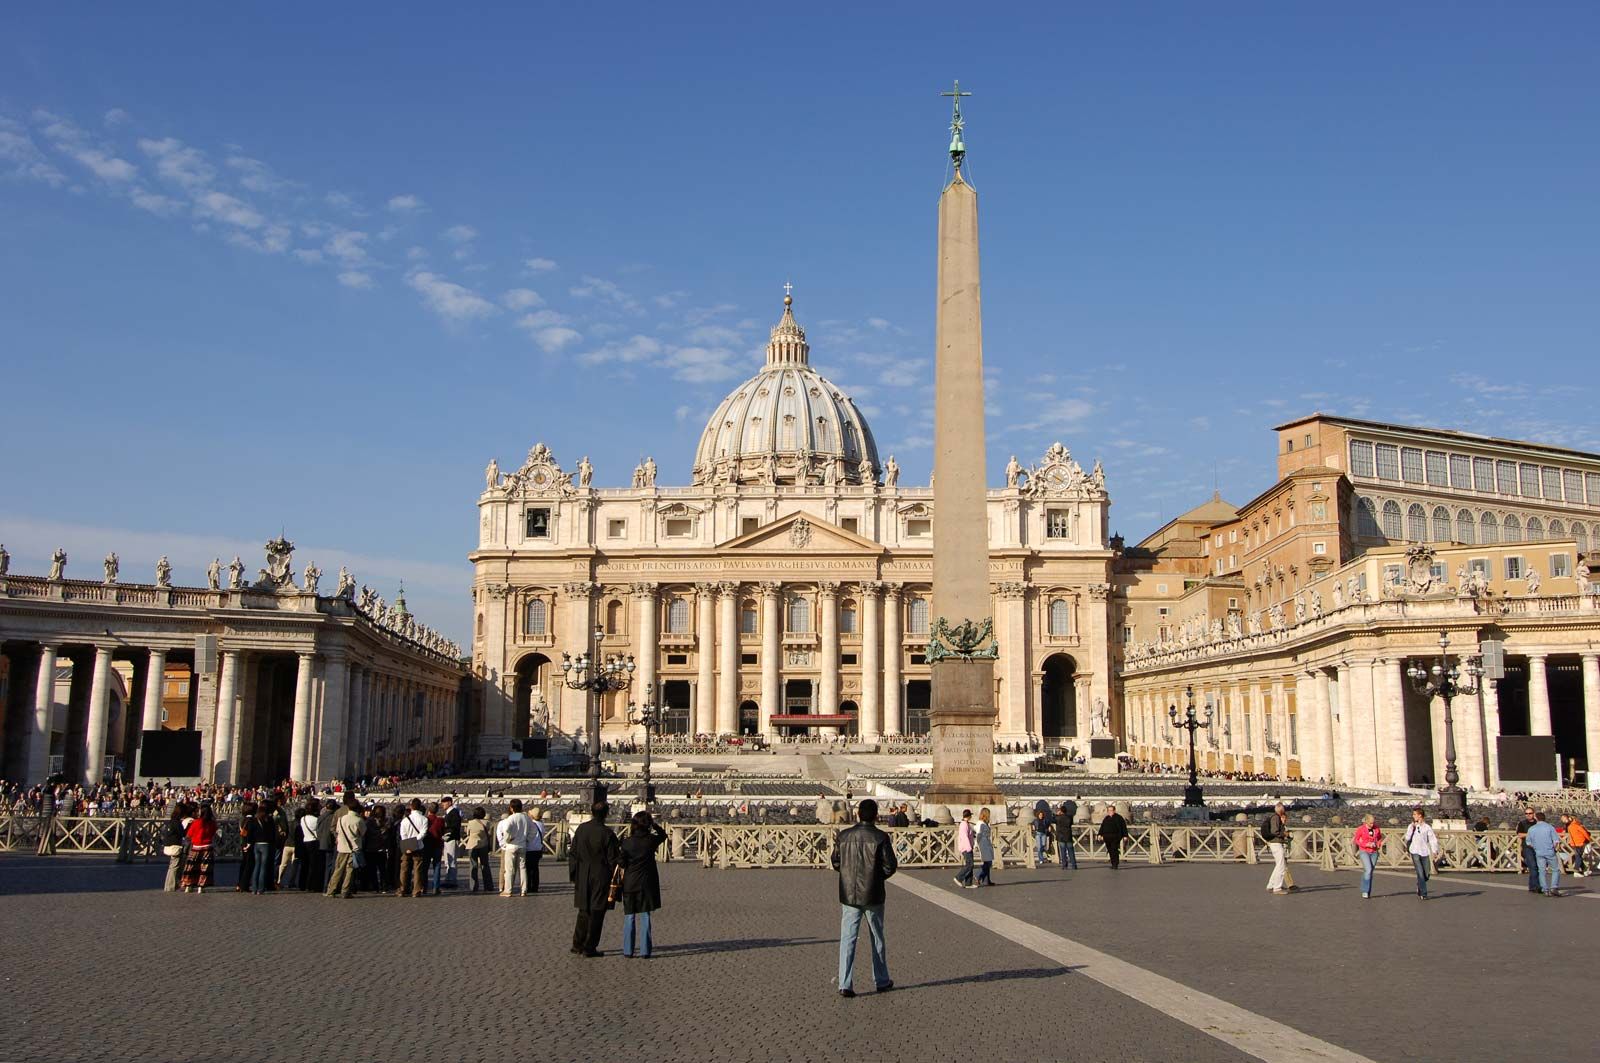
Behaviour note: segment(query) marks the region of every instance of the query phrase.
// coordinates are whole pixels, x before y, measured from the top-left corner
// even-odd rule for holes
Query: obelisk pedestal
[[[932,781],[923,803],[946,805],[957,819],[964,808],[997,807],[1003,822],[1004,804],[993,778],[993,747],[995,730],[994,643],[986,628],[992,623],[992,598],[989,587],[987,484],[976,192],[960,175],[964,152],[958,94],[951,149],[956,172],[939,202],[934,468],[933,630],[930,636]],[[982,640],[952,638],[949,632],[966,623],[986,630]]]

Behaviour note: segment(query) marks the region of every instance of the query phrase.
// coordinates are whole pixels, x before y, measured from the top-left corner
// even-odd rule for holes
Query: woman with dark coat
[[[590,819],[575,830],[568,848],[569,878],[574,887],[574,905],[578,909],[571,952],[590,957],[601,956],[598,945],[603,929],[605,913],[613,904],[608,897],[613,871],[620,859],[618,839],[604,823],[610,807],[603,800],[592,804]]]
[[[1098,832],[1105,845],[1112,869],[1119,869],[1121,849],[1129,834],[1126,821],[1118,812],[1115,806],[1111,805],[1107,814],[1099,826]]]
[[[650,958],[652,949],[651,914],[661,906],[660,884],[656,856],[657,851],[668,836],[647,811],[641,810],[633,816],[628,836],[621,842],[621,859],[625,868],[622,891],[625,912],[622,951],[623,958]]]

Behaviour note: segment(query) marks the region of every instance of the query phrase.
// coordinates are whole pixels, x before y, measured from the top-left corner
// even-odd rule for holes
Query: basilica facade
[[[564,683],[563,653],[632,656],[632,686],[599,697],[601,736],[638,735],[629,706],[658,705],[663,733],[683,735],[849,735],[866,742],[927,732],[930,689],[928,662],[933,537],[939,532],[934,488],[901,484],[894,456],[881,459],[871,429],[852,399],[810,367],[807,339],[787,298],[760,371],[727,395],[703,430],[686,486],[665,486],[653,457],[639,463],[628,486],[596,487],[587,457],[568,467],[542,442],[509,474],[491,460],[478,504],[479,540],[475,552],[473,662],[484,694],[471,755],[485,762],[503,758],[521,739],[548,735],[558,744],[586,736],[589,694]],[[1087,472],[1057,443],[1027,470],[1012,458],[1003,488],[988,491],[989,559],[994,628],[999,647],[994,694],[997,741],[1080,745],[1115,702],[1109,643],[1112,552],[1107,539],[1108,494],[1100,465]]]

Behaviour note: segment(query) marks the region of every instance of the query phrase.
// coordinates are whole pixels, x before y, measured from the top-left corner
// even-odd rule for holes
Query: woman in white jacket
[[[1416,874],[1417,892],[1419,899],[1428,900],[1428,881],[1431,875],[1431,863],[1439,854],[1439,845],[1436,833],[1426,821],[1424,811],[1420,806],[1412,809],[1412,823],[1408,826],[1404,839],[1406,848],[1411,857]]]

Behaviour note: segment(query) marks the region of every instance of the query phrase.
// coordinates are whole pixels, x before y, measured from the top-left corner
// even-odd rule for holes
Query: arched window
[[[832,440],[829,422],[825,418],[818,417],[814,434],[815,443],[812,449],[822,454],[827,454],[833,451]]]
[[[746,599],[740,604],[740,630],[742,634],[758,634],[758,617],[757,606],[754,600]]]
[[[1052,600],[1049,605],[1048,625],[1050,634],[1054,636],[1062,636],[1070,634],[1070,604],[1064,599],[1058,598]]]
[[[1573,538],[1576,544],[1577,551],[1585,554],[1588,550],[1589,542],[1587,533],[1585,527],[1581,523],[1575,521],[1572,530]]]
[[[845,600],[840,603],[838,618],[838,626],[840,634],[855,634],[857,630],[857,606],[854,600]]]
[[[1422,504],[1414,503],[1409,506],[1407,513],[1407,539],[1416,542],[1427,542],[1428,524],[1426,512]]]
[[[1391,540],[1399,540],[1402,536],[1402,523],[1401,510],[1397,502],[1390,500],[1384,503],[1382,510],[1381,528],[1383,536]]]
[[[929,629],[929,604],[926,598],[913,598],[909,604],[909,611],[908,632],[914,634],[926,634]]]
[[[477,614],[476,621],[476,634],[478,637],[482,637],[484,633],[484,614],[480,612]]]
[[[1531,541],[1538,541],[1544,538],[1544,528],[1542,520],[1536,517],[1530,517],[1527,522],[1526,533],[1527,539]]]
[[[1481,515],[1479,523],[1481,535],[1481,543],[1486,544],[1496,544],[1499,540],[1498,523],[1493,513],[1485,511]]]
[[[613,600],[606,605],[606,625],[605,629],[608,634],[623,634],[623,605],[621,601]]]
[[[790,597],[788,605],[788,630],[797,633],[809,632],[811,615],[810,604],[805,598],[798,596]]]
[[[1550,521],[1548,533],[1551,538],[1559,538],[1564,537],[1566,533],[1563,522],[1558,519]]]
[[[1476,527],[1474,518],[1470,511],[1463,509],[1458,512],[1456,520],[1456,539],[1461,543],[1472,546],[1475,542],[1475,533]]]
[[[1433,537],[1434,541],[1447,542],[1452,541],[1452,521],[1447,509],[1441,506],[1435,508],[1432,515]]]
[[[689,630],[689,620],[690,614],[689,603],[684,597],[675,595],[669,599],[667,611],[667,633],[672,634],[687,634]]]
[[[1510,543],[1522,541],[1522,533],[1520,519],[1514,514],[1509,514],[1505,519],[1503,524],[1502,541]]]
[[[527,602],[525,610],[525,633],[531,635],[545,635],[547,631],[547,603],[542,599],[536,598]]]
[[[1369,538],[1375,538],[1381,535],[1376,515],[1376,509],[1374,501],[1369,497],[1360,497],[1357,504],[1357,534],[1362,537]]]

